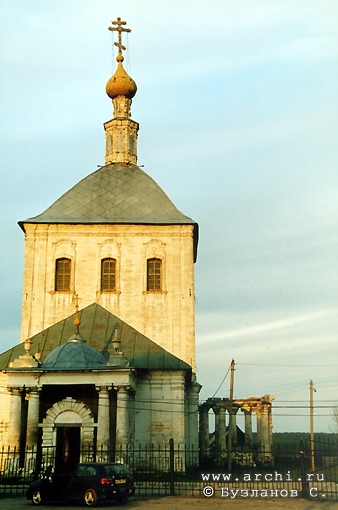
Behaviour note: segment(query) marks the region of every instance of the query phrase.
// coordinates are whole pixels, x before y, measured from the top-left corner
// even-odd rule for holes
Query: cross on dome
[[[126,51],[126,47],[122,44],[122,32],[131,32],[131,29],[123,27],[128,23],[125,21],[121,21],[121,17],[118,17],[116,21],[112,21],[112,24],[117,26],[108,27],[108,30],[113,31],[117,31],[118,33],[118,42],[114,42],[114,45],[118,47],[118,52],[121,57],[123,62],[122,50]]]

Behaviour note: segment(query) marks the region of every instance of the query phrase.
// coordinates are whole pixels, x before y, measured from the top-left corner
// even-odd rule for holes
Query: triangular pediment
[[[145,336],[104,308],[96,302],[79,311],[81,323],[80,328],[81,337],[94,349],[108,357],[111,350],[111,342],[116,329],[122,344],[122,349],[129,362],[129,367],[139,369],[184,370],[191,370],[190,366]],[[75,314],[72,315],[64,319],[35,335],[31,339],[32,343],[30,351],[32,354],[39,353],[41,363],[51,351],[66,343],[74,333],[74,324]],[[9,363],[24,353],[23,343],[21,343],[0,355],[0,369],[4,370],[9,367]]]

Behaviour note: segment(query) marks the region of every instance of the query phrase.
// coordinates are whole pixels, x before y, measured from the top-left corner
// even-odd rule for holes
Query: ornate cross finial
[[[74,320],[74,325],[76,329],[76,333],[79,333],[79,326],[81,321],[80,320],[78,312],[79,308],[79,297],[77,293],[74,293],[73,300],[74,305],[75,303],[76,316]]]
[[[121,21],[121,17],[118,17],[116,21],[112,21],[112,24],[118,26],[109,27],[107,28],[111,31],[117,31],[118,33],[118,42],[114,42],[114,45],[118,47],[119,51],[118,49],[119,54],[122,54],[122,50],[126,50],[126,48],[122,43],[122,32],[131,32],[131,29],[127,28],[122,27],[128,23],[125,21]]]
[[[76,311],[78,311],[79,305],[79,297],[77,293],[74,293],[73,300],[74,306],[75,304]]]

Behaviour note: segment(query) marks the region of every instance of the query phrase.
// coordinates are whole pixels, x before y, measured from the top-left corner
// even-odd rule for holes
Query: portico
[[[210,458],[211,454],[210,447],[209,422],[209,411],[212,410],[215,416],[215,441],[214,450],[220,458],[228,450],[226,438],[227,430],[231,426],[231,442],[234,447],[237,442],[237,430],[236,415],[240,409],[245,414],[245,448],[250,451],[253,447],[252,414],[256,415],[257,440],[255,445],[258,455],[258,460],[265,463],[270,463],[272,459],[272,402],[275,398],[269,394],[262,397],[252,397],[244,399],[236,399],[231,402],[229,398],[210,398],[199,407],[200,425],[200,446],[202,459]],[[228,428],[225,420],[228,415]]]
[[[23,355],[17,355],[22,344],[13,350],[12,357],[3,373],[7,378],[7,400],[9,411],[8,434],[6,444],[17,449],[24,443],[29,450],[56,451],[55,457],[59,467],[71,457],[81,460],[82,456],[93,459],[113,460],[116,452],[139,446],[167,444],[170,438],[174,437],[178,444],[197,444],[197,424],[199,384],[193,380],[190,366],[164,350],[96,304],[94,304],[70,317],[32,338],[32,347]],[[63,331],[69,331],[71,323],[77,331],[65,341]],[[103,321],[111,326],[110,332],[100,331],[99,326]],[[58,346],[50,350],[48,343],[57,341]],[[97,349],[91,347],[94,336]],[[81,336],[78,330],[81,323]]]

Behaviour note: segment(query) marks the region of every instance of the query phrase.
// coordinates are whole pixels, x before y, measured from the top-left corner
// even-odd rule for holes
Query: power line
[[[307,367],[317,368],[318,367],[330,367],[334,368],[338,366],[338,364],[336,363],[325,363],[319,364],[321,363],[313,364],[302,364],[296,363],[298,364],[282,363],[256,363],[240,362],[236,365],[257,366],[279,367],[283,368],[288,367],[293,367],[297,368],[302,367],[306,368]]]
[[[311,405],[307,404],[309,405],[300,405],[296,406],[288,405],[280,405],[282,406],[277,405],[273,405],[273,407],[274,409],[279,408],[279,409],[283,408],[290,409],[294,408],[295,409],[307,408],[307,409],[311,408]],[[318,409],[321,408],[328,409],[332,409],[332,406],[326,405],[314,405],[313,407]]]
[[[336,405],[338,405],[338,400],[336,399],[316,399],[316,402],[331,402],[335,404]],[[281,403],[287,402],[290,403],[300,402],[304,402],[306,401],[305,399],[301,400],[282,400],[278,399],[278,402]]]
[[[219,386],[212,396],[211,398],[214,398],[216,394],[217,394],[219,390],[222,386],[224,382],[226,379],[227,375],[228,375],[231,368],[231,364],[230,364],[226,373],[221,382]]]

